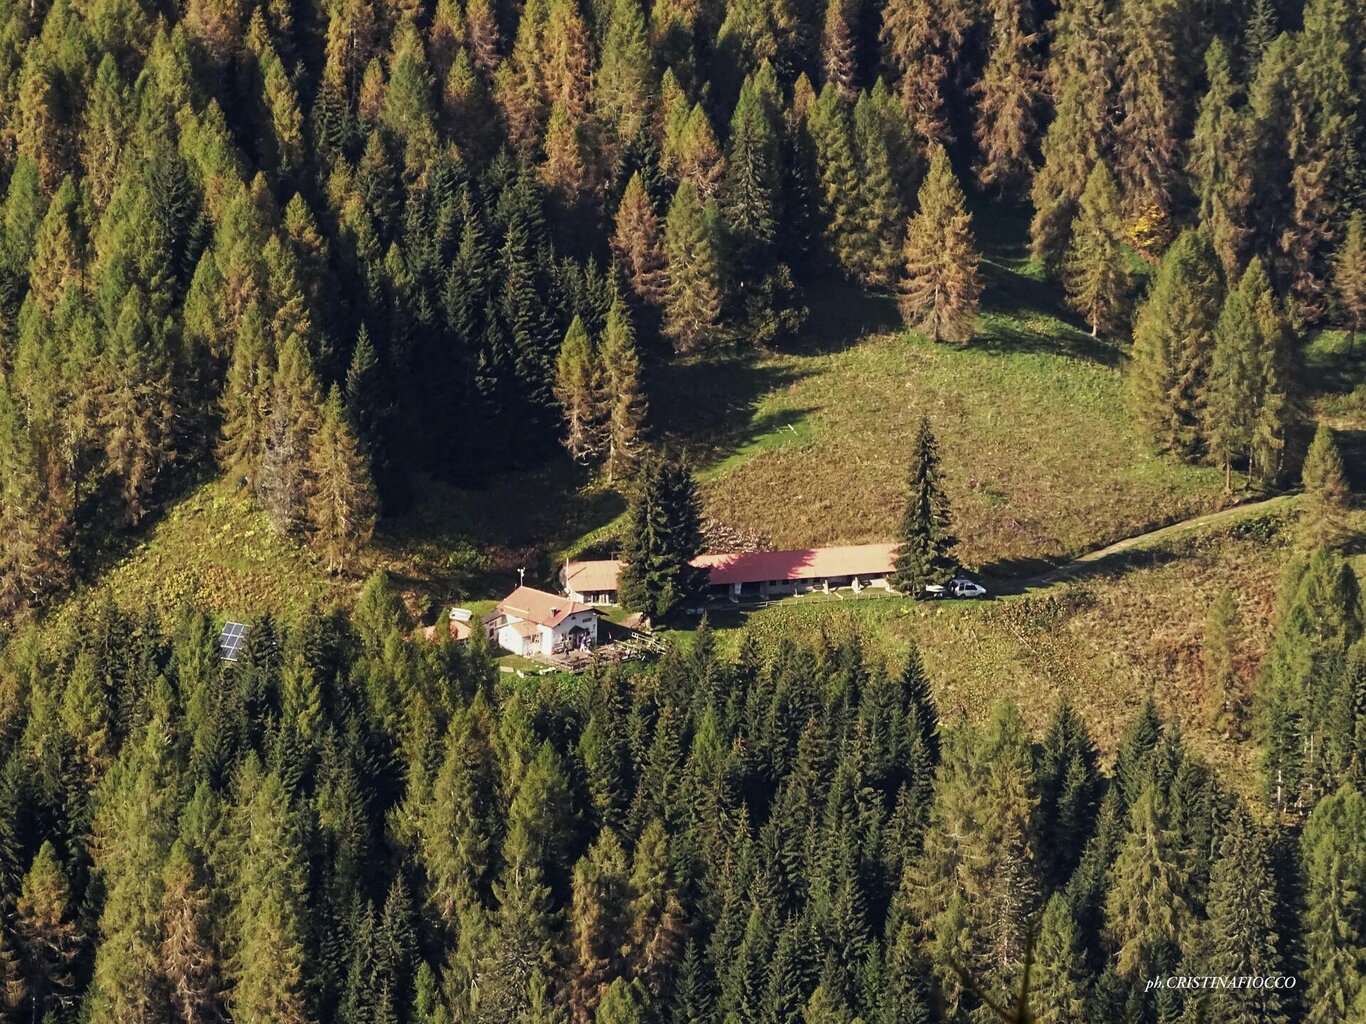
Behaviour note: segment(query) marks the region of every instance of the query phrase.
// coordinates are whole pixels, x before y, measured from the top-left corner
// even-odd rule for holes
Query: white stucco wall
[[[535,644],[535,639],[521,636],[516,630],[513,623],[509,622],[500,628],[497,635],[498,645],[504,649],[520,655],[535,653],[538,649]]]
[[[598,634],[598,616],[595,612],[583,611],[569,616],[553,629],[541,626],[542,642],[542,651],[547,652],[553,651],[556,644],[560,643],[574,628],[585,628],[596,645]]]

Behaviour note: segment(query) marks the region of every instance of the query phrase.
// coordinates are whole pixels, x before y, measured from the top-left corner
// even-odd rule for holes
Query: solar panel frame
[[[245,641],[248,628],[246,624],[235,622],[226,622],[219,637],[220,654],[223,661],[235,662],[239,660],[241,649]]]

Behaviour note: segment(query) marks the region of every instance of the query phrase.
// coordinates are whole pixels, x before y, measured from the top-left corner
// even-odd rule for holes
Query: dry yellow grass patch
[[[775,423],[769,443],[754,441],[748,458],[728,460],[706,476],[703,490],[708,513],[738,528],[757,533],[779,548],[873,541],[895,536],[911,443],[920,415],[928,415],[937,435],[962,558],[969,564],[1028,562],[1069,556],[1174,520],[1219,507],[1223,485],[1217,472],[1158,459],[1146,450],[1123,410],[1120,373],[1116,367],[1050,352],[936,346],[917,335],[882,334],[833,355],[777,357],[797,364],[788,384],[766,397],[754,411],[756,421]]]

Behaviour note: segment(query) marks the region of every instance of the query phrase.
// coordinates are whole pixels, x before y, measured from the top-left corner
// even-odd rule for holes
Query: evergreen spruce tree
[[[282,348],[270,387],[269,416],[255,491],[274,528],[282,534],[296,533],[306,525],[307,506],[313,493],[312,456],[322,403],[318,384],[305,343],[299,335],[291,333]]]
[[[594,83],[595,94],[594,105],[596,115],[615,139],[615,151],[620,154],[647,126],[652,110],[657,80],[653,54],[650,48],[645,14],[638,0],[613,0],[603,39],[601,59]]]
[[[1041,77],[1036,50],[1040,38],[1031,25],[1030,5],[1016,0],[993,0],[988,6],[991,25],[991,50],[980,79],[973,87],[977,97],[975,135],[980,155],[977,176],[982,186],[990,186],[1007,195],[1018,194],[1028,186],[1033,170],[1032,152],[1041,92]]]
[[[1288,437],[1300,415],[1292,342],[1287,324],[1259,259],[1254,258],[1236,289],[1229,293],[1216,326],[1210,370],[1209,395],[1204,415],[1206,421],[1205,434],[1213,457],[1225,470],[1225,490],[1231,490],[1232,463],[1239,458],[1247,461],[1249,479],[1270,483],[1281,475]]]
[[[598,1024],[645,1024],[649,1020],[647,997],[638,981],[629,982],[618,977],[606,991],[594,1020]]]
[[[1232,492],[1232,467],[1235,459],[1250,457],[1256,408],[1260,394],[1260,341],[1254,315],[1243,289],[1239,288],[1229,293],[1216,326],[1210,372],[1210,397],[1205,412],[1207,434],[1212,456],[1224,470],[1226,492]]]
[[[1029,943],[1030,922],[1039,911],[1039,882],[1035,824],[1039,807],[1031,753],[1018,711],[1011,704],[997,704],[986,730],[966,729],[954,732],[936,783],[923,854],[904,874],[893,904],[903,901],[915,910],[933,938],[932,956],[947,1004],[968,1008],[974,997],[954,965],[970,965],[978,986],[992,990],[1017,982]],[[965,827],[966,821],[990,822],[983,827]]]
[[[1278,897],[1267,841],[1245,811],[1239,808],[1234,811],[1219,845],[1219,854],[1212,871],[1207,902],[1208,928],[1204,965],[1209,974],[1219,976],[1275,977],[1284,973],[1276,928]],[[1278,1024],[1289,1019],[1281,990],[1268,986],[1250,991],[1215,990],[1209,994],[1204,1008],[1207,1019],[1216,1024],[1251,1024],[1256,1021]]]
[[[1104,161],[1096,161],[1081,197],[1078,215],[1072,226],[1071,237],[1064,264],[1064,280],[1070,304],[1090,325],[1093,338],[1101,332],[1112,333],[1125,322],[1132,279],[1127,256],[1121,239],[1122,227],[1118,193]]]
[[[452,926],[482,911],[481,903],[494,866],[493,850],[497,835],[495,812],[496,758],[491,747],[493,724],[486,705],[480,702],[453,717],[447,733],[443,758],[433,779],[431,792],[418,826],[420,854],[428,880],[427,896],[442,921]]]
[[[917,136],[941,143],[950,142],[950,133],[944,110],[945,81],[957,59],[973,21],[972,5],[957,0],[944,4],[934,4],[926,0],[892,0],[883,11],[880,38],[884,62],[895,80],[894,85],[910,118]]]
[[[704,205],[717,198],[726,172],[726,162],[710,120],[701,104],[693,104],[679,136],[674,166],[679,182],[691,184]]]
[[[905,230],[905,213],[898,190],[898,180],[893,153],[893,143],[882,111],[869,93],[862,93],[854,106],[854,141],[858,159],[861,202],[866,225],[865,240],[866,247],[858,262],[860,279],[868,285],[885,289],[894,285],[900,272],[902,242]]]
[[[1346,517],[1350,499],[1350,492],[1341,455],[1331,428],[1321,423],[1317,428],[1304,463],[1302,474],[1304,488],[1302,537],[1306,545],[1311,548],[1336,545],[1346,536]]]
[[[1115,172],[1130,210],[1140,222],[1137,230],[1139,248],[1145,248],[1143,221],[1154,238],[1162,239],[1163,225],[1187,187],[1181,174],[1184,162],[1183,143],[1188,113],[1184,105],[1193,75],[1185,43],[1188,14],[1169,0],[1148,3],[1137,0],[1123,0],[1118,6],[1118,101],[1124,115],[1116,125]]]
[[[480,996],[480,1018],[491,1021],[516,1019],[536,1004],[538,976],[551,970],[554,945],[551,893],[546,868],[554,862],[552,854],[566,839],[568,791],[561,763],[547,743],[535,753],[508,811],[507,836],[503,847],[504,869],[493,890],[498,903],[496,938],[487,952],[482,972],[487,979],[487,990]],[[542,808],[553,808],[548,815]]]
[[[1063,704],[1054,717],[1045,736],[1038,769],[1043,839],[1040,846],[1044,861],[1046,879],[1058,886],[1073,875],[1085,845],[1085,839],[1093,831],[1100,780],[1097,764],[1099,755],[1094,743],[1078,715],[1069,704]]]
[[[3,217],[0,221],[0,262],[4,275],[5,320],[6,336],[12,335],[19,304],[22,300],[22,286],[27,277],[38,230],[46,215],[48,200],[40,185],[38,170],[32,161],[19,159],[12,168],[3,207]]]
[[[1038,1024],[1083,1024],[1088,1019],[1086,973],[1083,966],[1085,958],[1075,923],[1065,896],[1056,892],[1047,903],[1039,929],[1029,1001]]]
[[[653,307],[662,307],[667,298],[669,284],[664,249],[660,237],[658,220],[639,171],[635,172],[628,181],[616,215],[615,229],[611,239],[611,247],[626,284],[637,300]]]
[[[1226,587],[1211,606],[1207,615],[1202,650],[1207,705],[1212,726],[1224,737],[1239,738],[1243,737],[1247,710],[1247,698],[1243,681],[1234,663],[1234,658],[1238,641],[1238,608],[1233,592]]]
[[[1328,261],[1342,226],[1342,211],[1355,204],[1352,196],[1359,187],[1356,147],[1360,146],[1360,65],[1351,56],[1366,46],[1366,36],[1351,19],[1343,0],[1314,0],[1305,6],[1302,31],[1295,39],[1294,99],[1282,151],[1289,160],[1289,208],[1278,246],[1285,259],[1289,291],[1306,320],[1318,323],[1326,310]]]
[[[88,102],[86,121],[80,140],[81,157],[94,202],[101,209],[106,207],[113,193],[120,155],[126,141],[128,124],[127,98],[113,54],[106,53],[99,63],[92,92]]]
[[[317,432],[310,450],[310,473],[312,484],[307,500],[307,514],[314,541],[322,551],[329,571],[337,572],[348,566],[373,535],[377,512],[377,500],[367,460],[348,419],[339,389],[334,384],[322,409]]]
[[[1051,276],[1058,273],[1078,204],[1092,167],[1107,151],[1112,141],[1115,50],[1112,7],[1103,0],[1078,0],[1059,9],[1045,80],[1053,97],[1054,116],[1044,134],[1041,145],[1042,162],[1032,181],[1031,198],[1034,211],[1030,228],[1032,254]]]
[[[306,1002],[306,972],[304,918],[305,877],[295,824],[281,780],[273,774],[263,776],[246,771],[239,784],[243,791],[236,812],[235,828],[240,836],[232,885],[231,922],[234,946],[231,969],[233,983],[229,1000],[235,1021],[305,1022],[311,1019]]]
[[[355,432],[356,439],[367,457],[381,508],[402,504],[402,482],[396,473],[389,450],[390,438],[394,428],[392,404],[373,343],[367,330],[362,328],[358,335],[344,382],[344,398],[346,415]]]
[[[1300,843],[1305,878],[1302,922],[1305,970],[1304,1019],[1315,1024],[1345,1024],[1361,1011],[1366,991],[1366,917],[1362,910],[1366,892],[1366,863],[1358,837],[1366,827],[1366,802],[1355,788],[1345,786],[1318,803],[1305,826]]]
[[[21,972],[17,953],[14,948],[14,939],[11,926],[6,923],[0,926],[0,1018],[8,1021],[18,1019],[27,998],[27,987]]]
[[[164,1014],[168,1009],[159,975],[163,894],[161,870],[175,836],[175,766],[163,738],[170,724],[162,696],[154,694],[146,735],[130,738],[121,753],[119,771],[106,776],[105,799],[97,803],[95,829],[101,840],[96,847],[96,868],[108,894],[99,922],[100,932],[89,995],[94,1012],[108,1020],[133,1021]]]
[[[1249,126],[1247,113],[1235,105],[1239,94],[1226,43],[1216,38],[1210,45],[1205,58],[1208,88],[1201,101],[1191,143],[1189,168],[1199,205],[1201,221],[1221,261],[1226,278],[1232,281],[1244,263],[1244,256],[1251,233],[1248,220],[1252,198],[1252,170],[1247,164],[1249,153]]]
[[[1248,21],[1244,39],[1244,68],[1255,69],[1272,42],[1280,33],[1280,16],[1274,0],[1255,0],[1251,17]]]
[[[1284,305],[1273,292],[1269,277],[1260,259],[1253,258],[1238,286],[1250,308],[1257,331],[1257,349],[1254,367],[1257,389],[1253,405],[1252,431],[1249,465],[1250,476],[1265,484],[1273,484],[1284,478],[1291,438],[1301,425],[1305,414],[1301,393],[1301,372],[1297,341],[1290,327]]]
[[[1185,231],[1165,254],[1148,297],[1135,321],[1133,355],[1129,370],[1129,388],[1134,414],[1150,443],[1161,451],[1170,452],[1190,461],[1200,457],[1206,444],[1201,425],[1209,395],[1209,370],[1213,346],[1213,335],[1222,299],[1219,270],[1207,236],[1201,231]]]
[[[1297,559],[1287,569],[1277,610],[1277,632],[1267,657],[1263,660],[1262,675],[1256,692],[1258,732],[1266,791],[1278,809],[1310,805],[1319,793],[1334,786],[1331,737],[1346,719],[1342,702],[1345,695],[1347,654],[1363,630],[1360,588],[1352,567],[1327,548],[1319,548],[1306,563]]]
[[[545,161],[541,166],[541,178],[549,193],[557,199],[562,207],[572,212],[596,190],[598,170],[592,148],[593,143],[583,122],[577,121],[566,102],[558,100],[551,107],[544,138]]]
[[[172,393],[170,355],[165,349],[166,338],[146,321],[146,296],[135,287],[122,302],[108,353],[107,383],[102,396],[105,458],[121,483],[120,494],[126,520],[134,525],[142,519],[159,477],[175,460],[173,431],[177,409]]]
[[[1129,815],[1128,831],[1120,846],[1110,872],[1110,882],[1106,905],[1106,935],[1116,951],[1116,966],[1121,976],[1132,979],[1150,977],[1163,965],[1169,949],[1180,944],[1193,918],[1188,893],[1189,871],[1170,824],[1166,802],[1158,785],[1150,783],[1136,800]]]
[[[565,423],[564,445],[576,462],[585,462],[600,455],[605,442],[603,396],[604,368],[581,317],[575,316],[561,346],[556,367],[555,396],[561,407]]]
[[[770,108],[757,76],[749,76],[742,86],[731,122],[722,205],[735,261],[745,277],[760,276],[768,269],[776,228],[779,163],[776,112]]]
[[[979,258],[971,232],[971,215],[966,211],[964,197],[944,150],[938,147],[931,152],[929,171],[918,195],[918,210],[908,223],[904,250],[906,275],[902,286],[901,311],[908,326],[925,331],[933,341],[967,342],[973,336],[982,284],[978,271]]]
[[[601,360],[604,368],[603,393],[607,406],[606,455],[605,468],[609,484],[630,476],[638,456],[647,410],[641,379],[641,369],[630,314],[624,302],[618,296],[611,306],[601,341]]]
[[[681,963],[686,936],[686,914],[675,889],[669,857],[668,842],[661,821],[656,819],[646,826],[637,843],[630,881],[632,901],[630,909],[631,970],[643,983],[654,999],[659,1000],[670,994]]]
[[[693,350],[713,339],[720,326],[722,299],[722,274],[717,242],[717,228],[714,207],[704,203],[692,181],[683,180],[678,187],[667,217],[664,245],[668,269],[668,285],[664,328],[679,352]]]
[[[826,258],[849,278],[857,278],[859,267],[865,263],[868,250],[863,212],[860,202],[857,158],[848,104],[841,99],[836,89],[827,83],[814,103],[807,108],[804,126],[813,146],[818,192],[816,206],[819,213]]]
[[[61,1014],[74,1005],[78,996],[74,971],[83,938],[77,921],[67,874],[51,842],[44,841],[24,879],[15,906],[17,943],[26,983],[32,1020],[43,1020],[51,1010]]]
[[[573,901],[570,918],[575,960],[571,975],[569,1000],[576,1021],[590,1022],[612,983],[624,974],[622,935],[626,934],[630,895],[626,857],[615,835],[606,830],[574,868]]]
[[[204,887],[202,873],[185,845],[178,842],[172,849],[164,870],[163,889],[163,938],[160,952],[161,970],[165,978],[173,1011],[183,1024],[206,1024],[219,1018],[221,1011],[221,967],[213,941],[211,899]]]
[[[821,35],[821,56],[822,82],[831,84],[843,100],[850,103],[857,98],[858,59],[856,43],[857,9],[846,0],[827,0]]]
[[[1333,261],[1333,292],[1336,306],[1348,329],[1348,351],[1353,353],[1357,334],[1366,327],[1366,216],[1358,209],[1349,218],[1342,242]]]
[[[220,464],[229,481],[254,488],[259,487],[259,475],[266,448],[269,425],[271,380],[274,374],[274,361],[264,319],[259,308],[253,305],[246,312],[233,345],[231,366],[222,400],[222,441],[217,451]]]
[[[957,540],[950,533],[949,505],[940,482],[938,445],[926,417],[922,417],[918,428],[909,474],[909,492],[901,526],[901,537],[890,582],[902,593],[920,594],[926,585],[945,583],[957,566],[950,553]]]
[[[71,577],[67,556],[69,529],[59,492],[54,491],[45,477],[46,447],[29,424],[23,422],[5,381],[0,379],[0,558],[0,613],[9,614],[33,609]]]
[[[627,512],[627,532],[621,556],[624,563],[618,579],[621,604],[654,620],[663,619],[685,603],[699,597],[706,580],[702,572],[690,564],[702,551],[699,501],[690,469],[679,459],[651,453],[641,458],[636,487]]]

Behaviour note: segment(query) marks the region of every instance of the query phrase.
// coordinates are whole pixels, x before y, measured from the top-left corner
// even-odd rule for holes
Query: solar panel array
[[[219,638],[221,656],[223,660],[234,662],[239,659],[241,649],[245,642],[247,627],[244,623],[228,622],[224,627]]]

